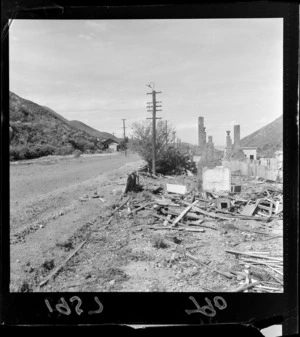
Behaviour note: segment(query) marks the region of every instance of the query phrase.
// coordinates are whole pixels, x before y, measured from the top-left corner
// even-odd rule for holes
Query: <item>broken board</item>
[[[243,209],[241,213],[240,213],[241,215],[252,216],[256,210],[257,209],[257,205],[246,205]]]
[[[187,193],[187,189],[185,185],[168,184],[167,182],[166,187],[168,193],[185,194]]]

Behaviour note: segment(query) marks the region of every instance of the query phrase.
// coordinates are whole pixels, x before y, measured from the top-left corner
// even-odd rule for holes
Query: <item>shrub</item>
[[[196,173],[196,165],[192,160],[190,152],[188,147],[176,148],[170,144],[174,144],[175,136],[175,130],[171,125],[166,126],[165,122],[161,121],[157,123],[156,138],[156,169],[157,173],[168,174],[179,174],[184,173],[186,169]],[[132,143],[132,149],[138,153],[147,163],[151,171],[152,167],[152,123],[142,122],[144,123],[134,123],[132,126],[134,139]]]
[[[56,151],[56,154],[61,155],[69,155],[73,153],[74,152],[74,148],[69,144],[60,148]]]
[[[49,145],[38,145],[30,146],[24,145],[21,145],[17,146],[11,146],[10,149],[10,160],[17,160],[32,159],[53,154],[55,152],[55,148],[53,146]]]
[[[72,153],[74,154],[74,158],[79,158],[82,152],[80,150],[76,150]]]
[[[190,170],[192,172],[196,172],[196,165],[190,158],[190,154],[183,150],[177,149],[171,146],[167,147],[169,148],[164,149],[163,153],[159,158],[156,163],[156,169],[158,173],[165,174],[183,174],[186,170]]]

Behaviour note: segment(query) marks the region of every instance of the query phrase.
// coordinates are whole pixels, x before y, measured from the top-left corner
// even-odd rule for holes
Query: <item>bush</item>
[[[156,169],[157,173],[165,174],[182,174],[186,172],[186,170],[190,170],[192,172],[196,173],[196,163],[191,160],[189,153],[183,150],[177,149],[171,146],[165,149],[160,157],[156,163]]]
[[[73,153],[74,152],[74,148],[69,144],[67,145],[62,147],[58,150],[56,152],[57,155],[69,155]]]
[[[74,158],[79,158],[82,152],[80,150],[76,150],[72,153],[74,154]]]
[[[179,149],[173,146],[175,138],[175,132],[173,127],[169,125],[167,128],[165,122],[161,121],[157,123],[156,138],[156,169],[157,173],[166,174],[180,174],[185,173],[186,169],[196,173],[196,165],[192,160],[190,152],[188,147]],[[132,143],[132,149],[138,153],[147,163],[150,170],[152,169],[152,123],[143,122],[145,123],[135,123],[132,125],[134,141]]]
[[[17,160],[32,159],[53,154],[55,152],[55,148],[53,146],[47,145],[38,145],[30,146],[24,145],[21,145],[17,146],[11,146],[10,151],[10,160]]]

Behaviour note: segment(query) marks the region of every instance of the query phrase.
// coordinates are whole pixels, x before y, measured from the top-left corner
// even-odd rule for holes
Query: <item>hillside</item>
[[[52,110],[20,97],[10,91],[9,111],[10,115],[9,129],[10,133],[10,156],[11,160],[27,159],[39,157],[52,154],[59,155],[70,154],[77,150],[84,152],[88,151],[93,152],[101,150],[102,146],[97,140],[97,138],[75,128],[63,117]]]
[[[254,146],[258,148],[258,155],[262,157],[273,157],[276,150],[282,150],[283,142],[283,116],[277,117],[277,119],[242,139],[241,140],[241,146],[246,147]]]
[[[53,110],[45,106],[43,106],[41,107],[50,112],[57,117],[57,118],[66,123],[69,124],[69,121],[65,118],[59,114],[57,113]]]
[[[83,131],[90,135],[99,139],[100,140],[104,140],[108,138],[113,139],[117,141],[119,141],[119,139],[111,134],[106,132],[101,132],[79,121],[73,120],[68,122],[70,123],[69,124],[75,128],[81,131]]]

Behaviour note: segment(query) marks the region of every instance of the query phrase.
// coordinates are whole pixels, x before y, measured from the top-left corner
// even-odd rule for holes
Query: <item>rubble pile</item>
[[[174,263],[181,258],[191,260],[210,273],[216,273],[231,280],[232,288],[222,291],[237,292],[283,292],[283,255],[282,250],[237,251],[224,248],[223,252],[232,264],[232,269],[225,265],[213,266],[189,252],[191,248],[197,248],[201,243],[186,244],[193,241],[178,238],[180,233],[186,233],[185,235],[201,234],[207,231],[218,231],[225,236],[233,232],[245,241],[250,242],[267,241],[282,237],[283,199],[282,184],[272,181],[268,181],[258,178],[232,177],[231,192],[199,191],[195,188],[197,178],[190,173],[185,176],[153,176],[144,167],[128,176],[140,186],[131,186],[132,190],[126,188],[126,192],[122,195],[119,205],[115,207],[107,223],[108,227],[116,213],[132,220],[143,219],[143,226],[160,234],[160,241],[156,244],[159,248],[164,238],[169,242],[178,247],[176,258],[170,259]],[[234,246],[235,242],[229,242],[229,246]],[[210,288],[201,287],[207,290]]]

